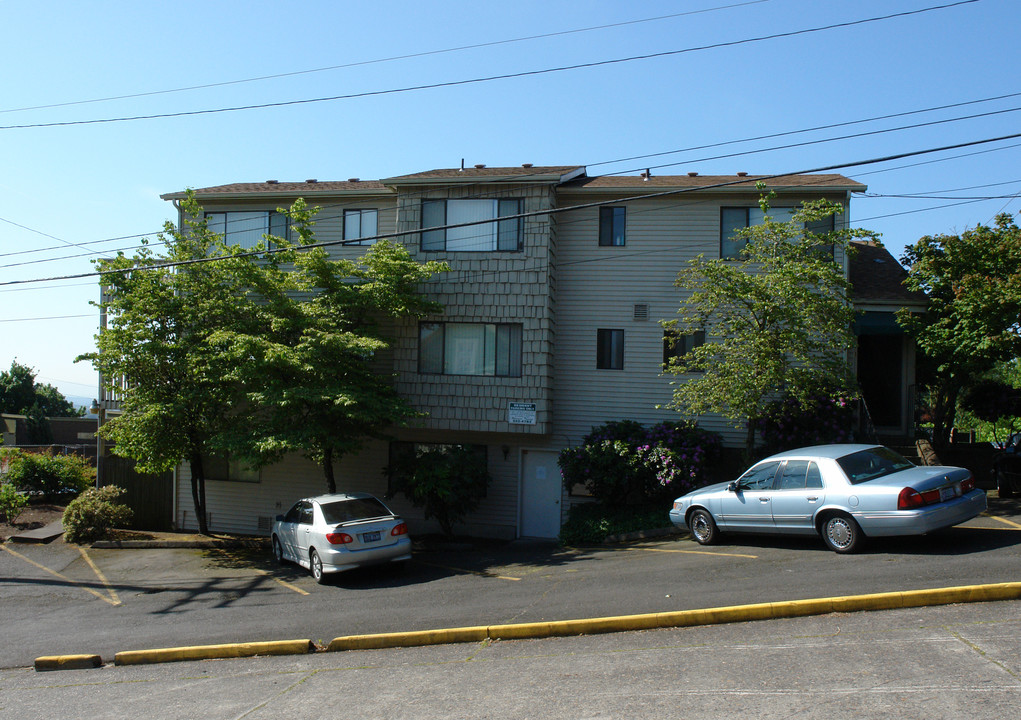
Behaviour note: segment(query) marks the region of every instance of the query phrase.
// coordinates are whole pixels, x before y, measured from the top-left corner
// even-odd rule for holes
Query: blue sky
[[[905,16],[799,34],[791,33],[951,4],[953,0],[860,0],[854,3],[813,0],[626,2],[591,0],[491,2],[226,2],[0,2],[4,29],[0,102],[0,370],[16,358],[68,395],[95,396],[95,373],[73,357],[93,348],[98,290],[94,278],[11,284],[90,272],[90,258],[137,244],[136,235],[156,233],[174,213],[160,193],[242,181],[373,179],[457,165],[582,164],[592,175],[609,172],[673,174],[764,174],[792,172],[1021,133],[1021,95],[928,112],[921,110],[1021,93],[1017,31],[1021,8],[1014,0],[983,0]],[[868,184],[870,196],[852,200],[852,224],[878,231],[894,255],[923,235],[959,232],[1021,207],[1021,138],[838,171]],[[525,73],[658,54],[649,58],[458,85],[270,108],[118,122],[84,122],[351,95]],[[902,113],[914,114],[756,141],[737,141]],[[987,116],[888,132],[883,130],[980,114]]]

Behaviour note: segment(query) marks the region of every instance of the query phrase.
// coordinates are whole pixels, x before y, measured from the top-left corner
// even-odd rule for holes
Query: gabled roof
[[[437,169],[383,179],[381,182],[387,185],[469,183],[488,182],[543,183],[553,183],[560,184],[584,175],[586,170],[584,166],[577,165],[557,166],[535,166],[527,164],[517,167],[488,167],[481,165],[470,167],[447,169]]]
[[[923,306],[927,304],[927,296],[923,293],[910,290],[902,283],[908,274],[887,249],[870,241],[851,241],[853,251],[850,256],[849,267],[849,280],[852,286],[850,296],[854,304],[885,304],[907,306]]]

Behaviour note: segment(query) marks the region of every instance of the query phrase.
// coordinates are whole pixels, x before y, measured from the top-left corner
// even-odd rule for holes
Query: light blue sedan
[[[329,574],[364,566],[410,560],[412,546],[406,523],[374,496],[366,493],[346,493],[325,495],[298,500],[285,515],[276,517],[272,533],[273,554],[277,562],[291,561],[309,569],[313,578],[321,584]]]
[[[838,553],[853,553],[867,537],[923,534],[962,523],[986,510],[986,492],[977,488],[969,470],[952,467],[916,466],[891,449],[882,446],[842,444],[810,447],[787,451],[759,461],[735,481],[700,488],[674,500],[669,519],[677,526],[689,530],[696,541],[706,546],[717,541],[721,532],[738,532],[821,535],[827,546]]]

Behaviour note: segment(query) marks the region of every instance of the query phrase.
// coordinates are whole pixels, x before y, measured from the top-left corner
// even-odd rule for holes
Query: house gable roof
[[[849,265],[849,280],[852,286],[850,296],[855,305],[896,305],[906,307],[924,307],[927,303],[927,298],[924,293],[908,289],[903,283],[908,273],[886,248],[869,241],[852,241]]]

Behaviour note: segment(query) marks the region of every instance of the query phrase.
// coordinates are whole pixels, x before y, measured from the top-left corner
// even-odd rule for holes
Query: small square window
[[[597,334],[597,369],[611,369],[618,370],[623,369],[624,361],[624,329],[598,329]]]
[[[624,246],[626,239],[626,207],[615,207],[601,207],[599,217],[599,246]]]
[[[672,360],[682,357],[697,347],[705,344],[705,331],[697,331],[691,334],[683,334],[673,330],[669,330],[664,334],[663,343],[663,362],[664,366],[669,366]]]

